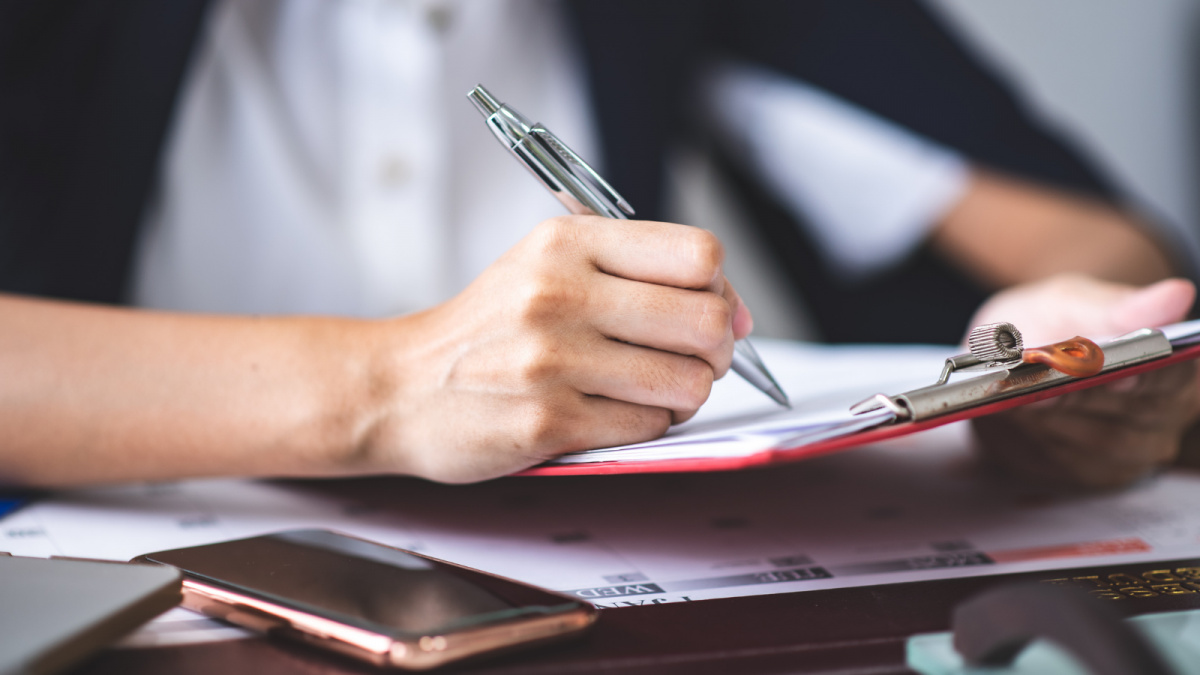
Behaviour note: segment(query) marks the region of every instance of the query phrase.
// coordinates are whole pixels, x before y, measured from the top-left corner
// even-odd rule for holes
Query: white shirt
[[[558,6],[549,0],[223,0],[215,9],[178,107],[166,151],[156,203],[149,215],[136,258],[132,301],[141,306],[179,310],[248,313],[325,313],[378,317],[422,309],[454,295],[540,221],[563,212],[560,205],[497,144],[464,94],[478,83],[551,129],[602,170],[580,57],[567,45]],[[964,188],[961,157],[799,83],[735,68],[717,70],[709,88],[715,117],[786,204],[805,212],[819,247],[851,276],[876,272],[907,254]]]

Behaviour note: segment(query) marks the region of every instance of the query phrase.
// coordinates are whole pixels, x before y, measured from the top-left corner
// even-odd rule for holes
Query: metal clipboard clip
[[[968,338],[969,353],[948,358],[935,384],[896,395],[877,394],[852,406],[850,412],[857,415],[885,408],[895,413],[895,421],[920,421],[1064,384],[1071,381],[1169,356],[1173,345],[1159,329],[1141,329],[1099,344],[1081,337],[1042,347],[1025,350],[1020,332],[1011,323],[995,323],[974,328]],[[951,374],[983,372],[981,375],[950,382]]]

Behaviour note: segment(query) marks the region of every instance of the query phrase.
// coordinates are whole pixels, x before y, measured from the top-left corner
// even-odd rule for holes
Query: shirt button
[[[408,162],[399,157],[391,157],[384,160],[381,165],[379,177],[381,183],[385,188],[394,189],[401,187],[408,182],[411,177],[412,172]]]
[[[454,10],[449,6],[442,4],[433,4],[426,9],[426,20],[431,27],[439,34],[445,35],[452,26],[454,18]]]

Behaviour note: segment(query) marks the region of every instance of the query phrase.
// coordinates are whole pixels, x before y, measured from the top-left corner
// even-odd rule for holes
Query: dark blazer
[[[895,268],[855,285],[837,282],[798,223],[706,138],[704,127],[688,115],[685,105],[699,66],[717,54],[751,61],[803,79],[958,150],[984,166],[1063,187],[1113,199],[1113,189],[1087,162],[1030,116],[1002,81],[954,41],[945,28],[915,0],[569,0],[572,26],[585,56],[609,178],[647,218],[662,218],[667,151],[682,140],[714,153],[764,238],[809,307],[824,338],[831,341],[948,342],[959,340],[969,316],[987,292],[925,248]],[[8,0],[0,5],[0,291],[110,303],[124,301],[138,228],[154,187],[168,126],[208,9],[208,0]]]

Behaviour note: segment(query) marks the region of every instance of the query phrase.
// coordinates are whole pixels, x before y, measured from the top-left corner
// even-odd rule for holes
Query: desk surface
[[[438,672],[514,675],[586,674],[657,675],[724,673],[869,674],[906,673],[903,648],[909,635],[947,630],[953,606],[987,587],[1014,581],[1049,581],[1075,586],[1129,615],[1200,608],[1200,558],[1168,561],[770,595],[605,610],[593,631],[581,641]],[[184,675],[219,675],[288,673],[333,675],[383,672],[303,646],[257,638],[179,647],[106,651],[75,671],[74,675],[169,673]]]

